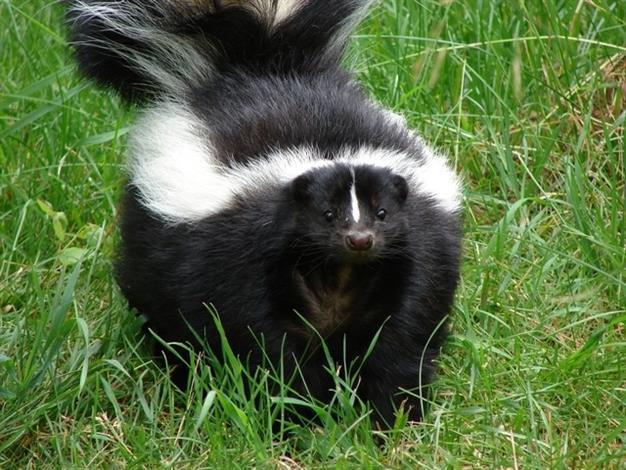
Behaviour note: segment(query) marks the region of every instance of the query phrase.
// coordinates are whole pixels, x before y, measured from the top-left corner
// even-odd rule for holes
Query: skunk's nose
[[[373,245],[373,236],[370,232],[362,231],[358,231],[356,232],[351,232],[346,235],[345,240],[347,247],[352,250],[357,251],[365,251],[371,249]]]

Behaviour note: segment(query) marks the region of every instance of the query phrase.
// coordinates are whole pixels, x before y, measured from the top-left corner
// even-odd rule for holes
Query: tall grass
[[[350,380],[338,377],[334,416],[318,406],[322,425],[271,427],[271,414],[281,412],[285,401],[267,394],[268,377],[257,377],[257,389],[245,389],[239,361],[232,356],[223,363],[196,362],[189,393],[181,393],[149,358],[138,320],[128,311],[111,277],[116,241],[116,206],[124,178],[122,165],[125,136],[135,111],[121,108],[115,98],[90,86],[76,75],[65,39],[61,6],[48,0],[0,0],[0,418],[0,468],[146,467],[411,468],[623,468],[626,461],[626,205],[624,120],[626,116],[626,3],[622,1],[382,0],[356,34],[347,60],[373,97],[406,116],[411,125],[447,154],[465,180],[465,256],[462,282],[452,319],[452,338],[444,350],[428,413],[421,425],[408,425],[400,418],[391,433],[376,434],[351,394]]]

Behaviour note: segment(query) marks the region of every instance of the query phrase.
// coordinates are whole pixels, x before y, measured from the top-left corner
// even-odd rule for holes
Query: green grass
[[[200,365],[188,395],[175,390],[163,372],[148,360],[138,325],[114,285],[111,264],[117,241],[116,205],[124,179],[122,168],[125,135],[134,113],[77,77],[65,40],[61,7],[49,0],[0,0],[0,468],[196,468],[200,467],[317,468],[624,468],[626,461],[626,171],[624,120],[626,115],[626,1],[386,0],[376,6],[353,40],[349,60],[371,94],[382,103],[406,115],[411,125],[447,154],[465,180],[465,255],[462,281],[452,319],[452,337],[443,354],[429,412],[421,425],[407,426],[400,421],[378,446],[366,419],[352,406],[349,386],[338,379],[337,408],[342,419],[323,418],[324,428],[300,427],[273,435],[267,415],[278,407],[264,392],[264,378],[251,393],[260,396],[257,411],[242,388],[237,362],[229,358],[225,367]]]

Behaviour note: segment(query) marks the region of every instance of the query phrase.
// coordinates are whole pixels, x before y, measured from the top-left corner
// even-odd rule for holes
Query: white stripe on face
[[[360,218],[360,212],[358,199],[356,193],[356,182],[354,170],[351,170],[352,176],[352,184],[350,189],[351,201],[351,212],[354,222],[359,222]]]

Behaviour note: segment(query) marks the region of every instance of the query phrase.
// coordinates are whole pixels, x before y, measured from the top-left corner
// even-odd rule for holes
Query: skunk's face
[[[291,190],[295,204],[297,231],[297,246],[303,250],[303,255],[308,255],[362,261],[370,260],[400,248],[404,243],[408,226],[408,219],[404,209],[408,193],[408,185],[404,178],[386,169],[365,165],[352,167],[344,164],[335,165],[312,170],[301,175],[292,182]]]

